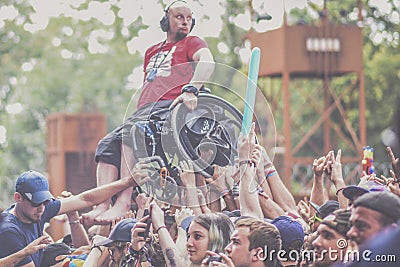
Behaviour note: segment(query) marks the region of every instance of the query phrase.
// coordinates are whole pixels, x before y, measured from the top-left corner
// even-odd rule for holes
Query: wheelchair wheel
[[[228,102],[217,96],[201,93],[198,98],[198,103],[197,107],[193,112],[189,112],[184,104],[178,104],[172,111],[171,118],[171,126],[173,138],[182,157],[193,162],[195,171],[206,177],[211,177],[213,173],[212,165],[215,164],[220,166],[233,165],[235,157],[237,156],[237,139],[240,133],[243,116],[240,111]],[[208,153],[212,156],[203,156]]]
[[[147,189],[147,192],[150,192],[150,195],[161,201],[169,201],[176,195],[177,191],[177,185],[176,181],[172,178],[170,177],[166,177],[166,180],[164,185],[160,185],[159,181],[158,179],[151,182],[150,188]]]

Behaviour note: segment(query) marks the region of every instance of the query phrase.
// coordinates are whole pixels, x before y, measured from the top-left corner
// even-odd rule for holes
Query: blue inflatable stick
[[[247,85],[246,94],[246,101],[245,103],[243,119],[241,132],[245,135],[248,135],[250,131],[253,118],[255,101],[257,85],[258,75],[259,71],[260,55],[260,50],[258,47],[254,47],[252,50],[249,68]]]

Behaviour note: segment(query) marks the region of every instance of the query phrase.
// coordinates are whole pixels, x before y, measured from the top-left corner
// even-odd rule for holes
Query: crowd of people
[[[296,203],[294,196],[284,184],[266,150],[256,142],[255,124],[253,123],[248,135],[240,134],[237,141],[237,158],[234,165],[222,166],[215,165],[212,177],[207,178],[195,171],[194,162],[186,159],[179,163],[180,197],[185,199],[185,206],[166,203],[138,189],[150,180],[149,165],[137,160],[129,136],[135,122],[155,111],[174,108],[180,102],[191,112],[196,109],[199,91],[213,72],[213,64],[201,64],[213,62],[213,57],[205,42],[200,38],[188,35],[196,23],[189,5],[185,1],[179,0],[168,5],[160,22],[161,29],[167,33],[167,38],[146,51],[143,70],[145,74],[144,83],[136,112],[121,125],[100,141],[96,153],[98,186],[76,195],[66,192],[56,198],[50,192],[47,178],[42,174],[32,170],[22,173],[16,181],[14,203],[0,214],[0,266],[43,266],[140,266],[169,267],[198,266],[252,267],[265,266],[374,266],[378,265],[397,266],[400,259],[399,241],[400,225],[400,159],[395,157],[389,146],[387,150],[392,167],[390,178],[364,173],[357,185],[346,185],[342,173],[341,150],[332,151],[312,161],[314,176],[310,195]],[[52,218],[66,216],[66,229],[61,240],[54,240],[45,230]],[[335,188],[337,196],[331,197],[325,187],[328,180]],[[191,69],[178,67],[183,63],[190,63]],[[89,213],[80,213],[86,208],[93,208]],[[200,151],[200,156],[208,157]]]
[[[180,178],[186,182],[184,197],[190,198],[193,206],[177,207],[161,202],[145,193],[138,194],[132,201],[134,209],[107,225],[86,225],[77,211],[98,204],[129,187],[140,185],[149,181],[147,166],[136,165],[133,175],[74,196],[67,193],[56,199],[50,194],[47,179],[36,171],[27,171],[20,175],[16,182],[15,203],[1,214],[0,231],[0,245],[0,266],[181,266],[332,266],[367,266],[374,265],[397,266],[399,238],[400,200],[398,176],[400,172],[400,159],[395,157],[389,147],[388,151],[392,165],[392,178],[364,174],[358,185],[344,185],[341,173],[340,150],[335,158],[332,152],[314,161],[314,181],[311,195],[295,204],[294,198],[284,185],[262,146],[255,143],[254,123],[248,136],[240,135],[238,142],[238,160],[236,166],[226,166],[237,171],[216,172],[219,176],[209,183],[219,189],[225,184],[217,204],[203,201],[209,197],[195,188],[196,175],[191,164],[181,164],[187,168],[181,172]],[[45,224],[57,214],[66,214],[70,228],[62,240],[55,241],[46,233]],[[337,188],[337,199],[329,199],[324,186],[324,179],[337,182],[331,184],[343,186]],[[239,185],[239,194],[232,194],[228,180]],[[197,193],[189,194],[193,187]]]

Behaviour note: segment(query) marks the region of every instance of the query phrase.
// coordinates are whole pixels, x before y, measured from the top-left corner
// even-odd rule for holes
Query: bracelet
[[[91,247],[90,251],[92,251],[94,249],[98,249],[101,253],[102,255],[103,251],[100,246],[95,245]]]
[[[229,189],[225,189],[221,191],[220,194],[222,197],[223,197],[230,194],[230,190]]]
[[[264,192],[260,192],[259,190],[258,195],[266,200],[269,200],[270,199],[268,195]]]
[[[338,195],[340,191],[342,191],[345,187],[341,188],[336,191],[336,197]]]
[[[81,222],[79,220],[75,220],[73,221],[69,221],[69,224],[78,224]]]
[[[160,229],[161,230],[163,228],[167,229],[168,228],[164,225],[161,225],[163,226],[158,227],[155,232],[157,235]]]
[[[190,85],[186,85],[181,89],[181,93],[188,92],[188,93],[192,93],[197,97],[198,97],[199,91],[195,86],[188,84]]]
[[[270,165],[272,166],[268,167],[268,171],[266,173],[266,177],[264,178],[268,179],[269,177],[274,175],[278,173],[277,172],[274,165]]]
[[[239,161],[239,167],[243,165],[248,164],[251,166],[254,166],[254,163],[249,159],[245,160],[243,160]]]
[[[288,212],[287,215],[291,217],[295,220],[301,218],[299,216],[291,212]]]

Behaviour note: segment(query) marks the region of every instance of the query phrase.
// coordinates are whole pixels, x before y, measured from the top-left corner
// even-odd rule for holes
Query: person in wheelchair
[[[182,102],[190,112],[196,108],[199,90],[212,74],[214,69],[214,61],[213,56],[206,43],[198,37],[189,35],[195,24],[191,9],[187,2],[182,0],[177,0],[169,4],[165,9],[165,13],[160,22],[160,27],[166,34],[165,40],[152,46],[146,50],[143,64],[144,76],[144,81],[138,101],[137,110],[124,123],[108,134],[99,142],[95,156],[97,164],[97,185],[101,186],[128,175],[136,162],[132,147],[131,129],[135,122],[146,118],[157,110],[172,108]],[[82,220],[85,225],[102,224],[107,224],[115,218],[123,217],[130,208],[132,187],[119,194],[111,208],[111,199],[98,205],[90,212],[82,215]]]

